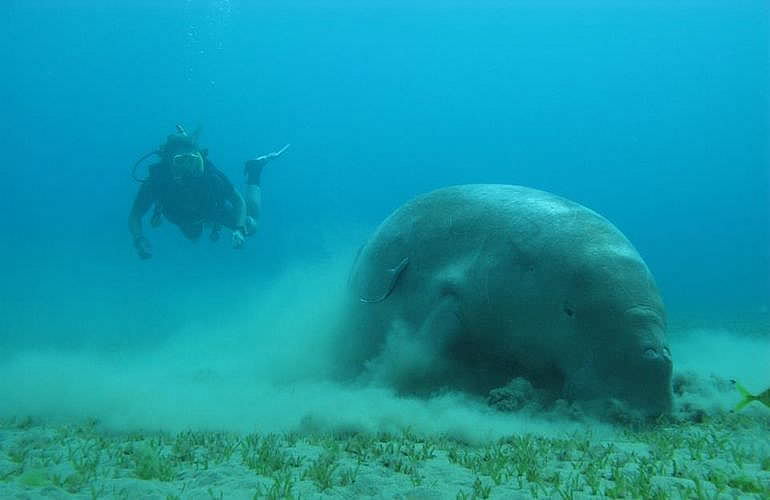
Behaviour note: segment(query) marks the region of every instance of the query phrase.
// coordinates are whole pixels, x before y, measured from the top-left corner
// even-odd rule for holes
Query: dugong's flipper
[[[373,298],[361,297],[360,300],[363,303],[376,303],[384,301],[391,293],[397,283],[398,279],[409,263],[408,257],[406,257],[394,268],[385,271],[390,275],[388,284],[385,290],[380,296]]]

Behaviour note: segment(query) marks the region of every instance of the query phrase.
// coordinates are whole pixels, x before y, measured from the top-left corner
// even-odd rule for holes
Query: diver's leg
[[[261,206],[262,202],[261,187],[258,185],[246,185],[246,196],[247,216],[246,227],[248,236],[256,232],[261,213]]]
[[[248,160],[245,165],[246,182],[245,197],[247,212],[247,234],[251,235],[256,232],[261,213],[262,198],[261,191],[261,175],[263,168],[267,161],[255,160]]]

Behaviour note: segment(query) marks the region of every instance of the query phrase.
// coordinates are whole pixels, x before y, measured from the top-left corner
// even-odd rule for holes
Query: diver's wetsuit
[[[186,237],[190,239],[197,239],[202,233],[204,223],[222,225],[231,229],[242,229],[245,223],[246,211],[244,200],[226,176],[206,158],[204,173],[201,177],[187,178],[182,183],[175,180],[167,163],[157,163],[149,168],[149,177],[143,182],[135,199],[131,213],[132,225],[139,224],[142,217],[154,203],[168,220],[179,226]]]

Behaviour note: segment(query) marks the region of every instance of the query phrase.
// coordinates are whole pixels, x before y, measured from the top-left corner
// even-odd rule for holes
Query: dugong
[[[425,394],[449,388],[483,395],[519,376],[560,399],[596,401],[614,397],[651,416],[669,412],[672,404],[672,357],[665,339],[666,321],[663,301],[649,268],[627,238],[607,219],[579,204],[541,190],[511,185],[480,184],[446,187],[417,197],[390,214],[361,249],[350,273],[345,359],[364,373],[368,370],[404,393]]]

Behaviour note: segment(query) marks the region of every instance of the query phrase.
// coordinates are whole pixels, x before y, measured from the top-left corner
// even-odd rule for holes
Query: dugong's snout
[[[643,345],[636,362],[629,364],[630,371],[628,375],[632,379],[625,396],[632,405],[640,409],[645,413],[651,415],[657,415],[669,413],[672,409],[673,399],[671,384],[673,365],[669,347],[659,344],[657,345]]]
[[[656,307],[644,305],[637,305],[626,310],[620,322],[624,329],[621,337],[629,341],[625,348],[624,366],[617,368],[626,380],[624,396],[632,405],[650,415],[658,415],[671,412],[673,402],[671,382],[673,368],[672,355],[666,340],[666,324],[662,305]]]

